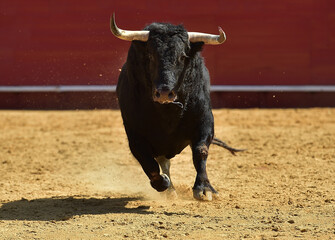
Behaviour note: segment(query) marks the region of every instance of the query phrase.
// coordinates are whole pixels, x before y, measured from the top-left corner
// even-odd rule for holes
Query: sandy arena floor
[[[216,136],[235,147],[249,150],[234,157],[228,151],[216,146],[211,147],[208,162],[208,173],[212,184],[220,193],[220,198],[210,202],[199,202],[192,199],[192,190],[195,174],[189,148],[172,161],[172,179],[179,195],[177,200],[169,200],[154,191],[138,163],[130,154],[119,111],[106,110],[88,111],[0,111],[0,239],[181,239],[335,239],[335,109],[243,110],[222,110],[214,110]]]

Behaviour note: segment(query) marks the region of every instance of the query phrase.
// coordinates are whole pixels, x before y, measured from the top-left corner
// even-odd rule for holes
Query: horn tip
[[[110,28],[112,33],[117,37],[121,35],[120,32],[120,31],[117,26],[115,20],[115,13],[114,11],[110,19]]]
[[[115,12],[113,12],[110,16],[110,20],[111,24],[113,22],[115,22]]]
[[[221,44],[226,41],[226,35],[222,28],[220,26],[218,27],[220,34],[220,36],[218,42],[219,40],[219,44]]]

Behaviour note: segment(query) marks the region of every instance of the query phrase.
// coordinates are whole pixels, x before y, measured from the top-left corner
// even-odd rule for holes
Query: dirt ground
[[[219,198],[209,202],[199,202],[192,198],[192,188],[195,177],[190,150],[186,149],[172,161],[171,176],[178,193],[178,199],[170,200],[153,190],[141,168],[130,153],[120,114],[118,110],[72,111],[0,111],[0,239],[191,239],[335,239],[335,109],[239,110],[214,110],[216,136],[235,147],[249,149],[235,156],[217,146],[211,146],[208,162],[208,174],[212,184],[220,194]]]

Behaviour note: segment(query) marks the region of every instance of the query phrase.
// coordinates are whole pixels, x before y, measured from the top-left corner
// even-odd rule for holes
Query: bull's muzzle
[[[177,98],[177,96],[173,90],[163,89],[155,89],[153,95],[153,100],[161,104],[165,104],[174,102]]]

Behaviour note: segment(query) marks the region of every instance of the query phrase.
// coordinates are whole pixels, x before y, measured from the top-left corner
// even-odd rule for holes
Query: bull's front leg
[[[160,174],[160,170],[158,164],[152,155],[149,146],[144,139],[138,138],[135,134],[131,134],[128,132],[129,147],[132,153],[137,160],[141,164],[142,168],[150,180],[151,186],[159,192],[164,191],[170,187],[171,183],[169,177],[165,174]]]
[[[218,193],[211,185],[208,178],[206,170],[206,165],[208,154],[209,145],[205,143],[200,143],[192,147],[193,157],[193,161],[195,168],[197,172],[195,183],[193,189],[193,197],[199,200],[210,201],[212,200],[212,195],[214,194],[218,194]]]
[[[170,174],[170,159],[169,159],[164,156],[159,156],[161,157],[157,157],[156,160],[159,164],[162,170],[162,172],[168,176],[170,180],[170,187],[167,189],[166,194],[167,198],[170,199],[175,199],[177,198],[177,194],[172,182]]]

